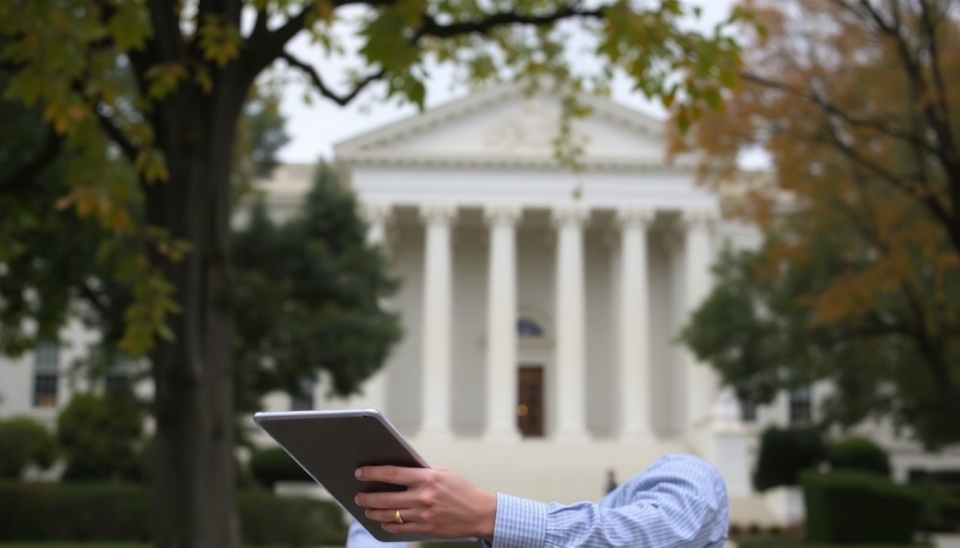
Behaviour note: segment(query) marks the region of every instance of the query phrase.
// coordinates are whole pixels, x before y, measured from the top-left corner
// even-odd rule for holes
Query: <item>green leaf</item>
[[[150,22],[150,14],[144,2],[133,1],[115,2],[113,14],[107,23],[107,27],[118,49],[122,51],[143,50],[147,40],[153,37],[152,26]]]
[[[148,91],[148,95],[151,99],[160,100],[174,92],[187,74],[186,68],[182,63],[176,62],[169,62],[151,66],[146,72],[146,77],[149,83]]]

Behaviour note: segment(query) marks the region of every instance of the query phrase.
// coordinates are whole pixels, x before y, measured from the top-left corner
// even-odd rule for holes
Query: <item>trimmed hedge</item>
[[[151,512],[152,502],[149,488],[130,484],[53,484],[7,483],[0,485],[0,541],[102,541],[147,542],[151,539],[152,517]],[[343,544],[347,532],[341,509],[334,503],[303,498],[279,497],[261,491],[245,491],[238,493],[237,503],[241,521],[243,543],[256,545],[313,546],[325,544]]]
[[[857,543],[875,543],[906,544],[912,542],[914,533],[920,529],[924,502],[916,489],[895,484],[887,479],[872,473],[857,471],[835,471],[828,473],[806,472],[800,475],[800,483],[803,488],[806,510],[806,526],[808,538],[813,541],[850,544]]]
[[[844,440],[830,444],[827,449],[827,458],[832,470],[858,470],[875,473],[889,478],[891,474],[890,460],[887,452],[871,440],[861,437],[851,437]]]
[[[928,482],[945,485],[955,485],[960,486],[960,470],[955,469],[941,470],[934,470],[912,469],[909,472],[909,483],[926,483]]]
[[[798,476],[802,471],[818,467],[825,457],[825,446],[821,432],[814,428],[790,428],[784,429],[772,427],[764,431],[761,438],[757,467],[754,473],[753,482],[756,489],[762,491],[781,486],[792,486],[798,484]]]
[[[243,541],[248,544],[276,546],[280,545],[295,546],[344,545],[347,537],[347,530],[342,511],[336,503],[300,497],[280,497],[261,491],[248,491],[240,494],[238,498],[238,509],[241,517]]]

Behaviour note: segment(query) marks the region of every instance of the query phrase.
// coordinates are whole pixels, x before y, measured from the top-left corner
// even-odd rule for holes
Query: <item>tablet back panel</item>
[[[344,411],[317,411],[258,413],[255,417],[256,422],[283,447],[285,451],[337,500],[352,516],[363,524],[380,541],[417,541],[430,539],[420,535],[393,535],[383,530],[379,523],[369,520],[361,508],[354,504],[354,495],[359,492],[403,491],[406,487],[376,482],[361,482],[354,477],[357,467],[373,465],[389,465],[424,468],[427,464],[404,441],[388,421],[377,410],[348,410]]]

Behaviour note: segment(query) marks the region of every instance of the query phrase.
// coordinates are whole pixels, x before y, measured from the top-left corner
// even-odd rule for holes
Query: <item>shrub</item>
[[[251,456],[249,464],[250,471],[254,478],[265,487],[272,489],[277,482],[294,481],[304,481],[309,482],[313,481],[307,473],[281,448],[256,449]]]
[[[852,437],[829,445],[827,451],[827,458],[832,470],[858,470],[875,473],[889,478],[891,471],[889,455],[884,449],[869,439],[860,437]]]
[[[131,484],[13,484],[0,484],[0,542],[29,541],[149,542],[151,536],[151,492],[146,486]],[[292,546],[342,545],[346,537],[346,527],[341,509],[332,502],[309,499],[278,497],[259,491],[239,492],[237,503],[242,525],[243,541],[247,544],[264,544]]]
[[[914,486],[924,502],[923,509],[923,517],[921,529],[928,532],[960,532],[960,489],[955,486],[938,484],[931,481]]]
[[[0,522],[0,541],[46,541],[50,540],[95,541],[129,541],[144,542],[149,540],[151,519],[148,492],[142,487],[117,484],[84,485],[78,484],[13,484],[0,486],[0,515],[5,516]]]
[[[873,543],[906,544],[911,542],[914,534],[920,527],[923,501],[914,488],[894,484],[888,479],[875,474],[860,471],[845,470],[827,473],[807,472],[801,474],[800,482],[803,488],[806,508],[806,528],[809,540],[833,543]]]
[[[41,423],[26,417],[16,417],[0,421],[0,478],[7,479],[20,479],[26,467],[31,464],[35,465],[41,468],[47,468],[53,464],[57,454],[56,442],[52,434]]]
[[[825,458],[825,449],[823,439],[819,430],[812,428],[793,428],[783,429],[772,427],[764,431],[762,435],[757,466],[753,479],[755,488],[760,492],[779,486],[793,486],[798,484],[798,476],[801,471],[817,467]]]
[[[102,396],[88,393],[76,394],[61,412],[57,422],[57,433],[58,439],[66,454],[67,466],[63,479],[67,481],[82,481],[116,479],[128,480],[137,478],[140,472],[136,455],[136,448],[140,441],[143,425],[143,414],[138,404],[130,395],[113,393]]]
[[[342,510],[335,503],[299,497],[280,497],[261,491],[245,491],[239,496],[238,505],[242,526],[242,536],[245,543],[259,545],[317,546],[324,545],[344,545],[347,533]]]

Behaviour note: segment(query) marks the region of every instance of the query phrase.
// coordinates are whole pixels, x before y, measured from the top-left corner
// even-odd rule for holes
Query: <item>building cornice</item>
[[[517,155],[500,155],[496,152],[484,152],[473,155],[452,154],[446,155],[434,155],[418,153],[401,155],[387,151],[391,145],[500,104],[506,100],[530,94],[523,84],[508,83],[481,90],[410,117],[336,144],[333,149],[336,160],[350,167],[422,167],[543,169],[566,167],[553,157],[553,150],[547,150],[527,156]],[[662,140],[666,138],[666,122],[619,104],[606,97],[584,93],[577,99],[591,110],[590,117],[601,119],[639,134]],[[688,173],[695,170],[695,161],[689,158],[678,158],[668,166],[664,160],[634,159],[627,157],[586,157],[579,162],[584,168],[596,170]],[[550,90],[539,90],[532,95],[550,94]]]
[[[474,156],[460,155],[456,156],[424,155],[410,156],[390,155],[381,153],[359,154],[341,154],[336,158],[345,165],[354,168],[387,168],[402,167],[406,168],[501,169],[533,170],[554,169],[572,169],[552,158],[539,156],[480,155]],[[644,160],[634,160],[619,158],[610,158],[606,159],[593,157],[580,160],[579,165],[586,170],[593,171],[693,174],[697,170],[696,165],[688,162],[677,162],[669,164]]]

